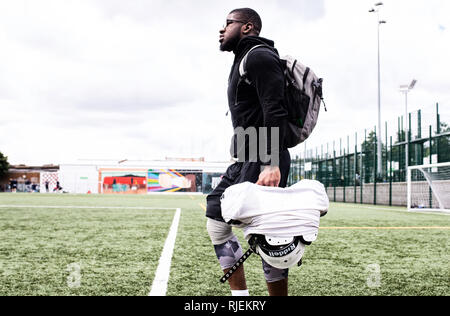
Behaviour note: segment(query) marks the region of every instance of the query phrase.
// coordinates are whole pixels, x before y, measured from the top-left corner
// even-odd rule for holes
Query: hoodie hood
[[[239,42],[235,50],[233,51],[237,60],[243,57],[252,47],[263,44],[268,46],[272,48],[278,55],[278,53],[274,46],[274,41],[262,37],[256,36],[249,36],[242,38]]]

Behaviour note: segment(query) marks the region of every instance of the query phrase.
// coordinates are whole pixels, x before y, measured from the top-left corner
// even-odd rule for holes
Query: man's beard
[[[240,38],[238,36],[234,36],[236,37],[231,38],[227,41],[223,41],[220,46],[220,50],[222,51],[226,51],[230,52],[234,50],[237,46],[239,42]]]

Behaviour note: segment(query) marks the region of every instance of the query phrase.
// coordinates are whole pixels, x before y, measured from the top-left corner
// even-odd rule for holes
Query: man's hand
[[[266,166],[263,171],[260,175],[258,180],[257,185],[273,187],[278,187],[280,183],[281,179],[281,173],[279,167],[267,166]]]

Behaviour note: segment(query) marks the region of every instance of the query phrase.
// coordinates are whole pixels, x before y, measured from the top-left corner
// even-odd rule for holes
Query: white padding
[[[216,245],[221,245],[229,241],[229,240],[233,239],[234,235],[232,231],[232,227],[229,225],[223,222],[218,221],[208,218],[207,221],[207,230],[213,245],[218,246]]]
[[[224,193],[221,200],[222,216],[227,223],[231,221],[238,221],[244,224],[244,232],[245,238],[249,238],[251,234],[258,234],[283,238],[295,236],[304,236],[306,241],[315,241],[317,237],[320,221],[320,216],[328,212],[329,204],[329,200],[324,187],[320,182],[312,180],[303,180],[298,183],[288,188],[263,187],[249,182],[239,184],[229,187]]]

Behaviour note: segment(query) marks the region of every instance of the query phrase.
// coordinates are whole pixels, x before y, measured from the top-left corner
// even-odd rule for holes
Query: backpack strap
[[[244,79],[247,84],[251,85],[251,83],[248,79],[247,77],[246,64],[248,57],[251,52],[257,48],[262,47],[267,47],[267,45],[262,44],[260,45],[255,46],[248,51],[241,61],[240,65],[239,66],[239,71],[240,77]]]
[[[308,75],[309,75],[310,69],[309,67],[306,67],[303,79],[303,91],[305,91],[305,87]],[[295,66],[294,64],[294,66],[293,69]]]

